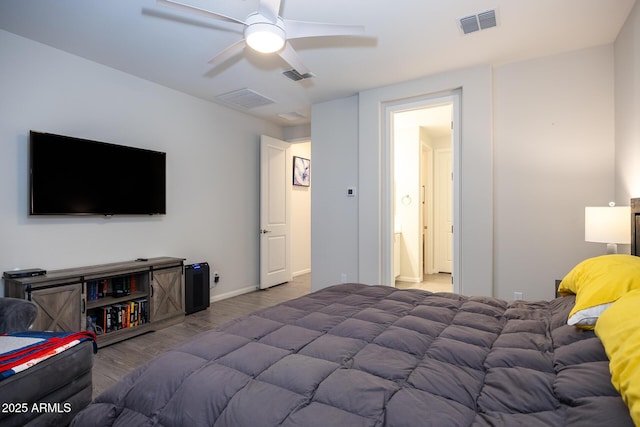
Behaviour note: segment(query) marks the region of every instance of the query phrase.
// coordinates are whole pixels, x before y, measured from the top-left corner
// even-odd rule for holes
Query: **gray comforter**
[[[587,426],[633,426],[627,407],[611,384],[607,357],[599,340],[591,331],[581,331],[565,324],[574,298],[561,298],[548,302],[507,302],[499,299],[351,284],[331,287],[253,314],[197,336],[143,366],[101,395],[74,420],[73,426],[303,426]]]

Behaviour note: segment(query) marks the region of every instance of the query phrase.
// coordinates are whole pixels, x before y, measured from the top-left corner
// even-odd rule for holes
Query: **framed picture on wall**
[[[310,187],[310,160],[297,156],[293,156],[293,185],[298,186],[303,186]]]

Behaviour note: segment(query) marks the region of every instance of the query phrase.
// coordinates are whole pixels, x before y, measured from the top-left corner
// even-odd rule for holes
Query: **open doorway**
[[[453,134],[454,104],[450,97],[426,100],[416,105],[392,113],[393,181],[393,193],[394,245],[393,252],[395,285],[400,288],[418,288],[438,292],[453,291],[454,251],[453,225],[454,221],[454,184],[453,160],[454,138]]]
[[[292,184],[293,179],[286,183],[291,186],[292,190],[291,199],[291,213],[292,253],[291,257],[292,275],[295,278],[299,276],[310,275],[311,271],[311,193],[312,183],[310,167],[312,163],[311,158],[311,141],[307,140],[293,141],[291,145],[291,155],[296,158],[308,160],[303,164],[308,167],[309,180],[305,183],[300,183]]]

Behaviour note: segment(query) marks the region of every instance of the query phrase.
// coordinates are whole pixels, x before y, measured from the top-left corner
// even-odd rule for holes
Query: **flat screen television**
[[[40,132],[31,131],[29,147],[30,175],[30,184],[29,211],[30,215],[146,215],[166,214],[166,153],[155,151]]]

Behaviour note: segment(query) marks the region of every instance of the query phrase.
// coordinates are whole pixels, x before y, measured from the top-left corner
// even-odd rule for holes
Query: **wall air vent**
[[[297,70],[293,69],[283,72],[283,76],[284,75],[288,78],[294,81],[299,81],[313,77],[315,76],[311,73],[300,74]]]
[[[247,110],[275,103],[275,101],[264,96],[252,90],[245,88],[216,96],[216,99],[233,106],[240,107]]]
[[[496,11],[494,10],[489,10],[478,14],[465,17],[459,19],[459,26],[464,35],[481,30],[491,28],[497,26]]]

